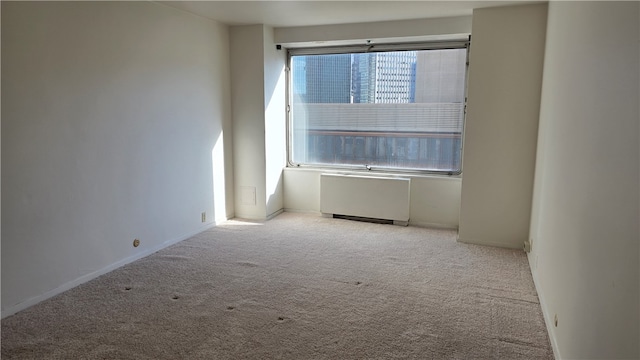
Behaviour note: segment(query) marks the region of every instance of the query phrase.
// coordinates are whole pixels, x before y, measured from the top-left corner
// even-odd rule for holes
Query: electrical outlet
[[[202,212],[201,215],[201,220],[203,223],[206,222],[206,212]]]

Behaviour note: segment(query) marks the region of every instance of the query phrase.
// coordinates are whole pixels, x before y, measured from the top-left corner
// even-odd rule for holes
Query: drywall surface
[[[319,170],[290,168],[285,168],[283,176],[284,180],[284,205],[285,211],[303,212],[320,213],[320,176],[323,172]]]
[[[213,168],[212,152],[223,130],[230,122],[228,31],[226,26],[151,2],[2,2],[2,281],[2,316],[7,315],[206,228],[220,214],[214,214],[214,199],[225,194],[213,193],[213,178],[222,170]],[[201,223],[201,212],[207,212],[207,222]],[[131,245],[136,238],[142,242],[136,249]]]
[[[639,344],[639,213],[640,180],[639,117],[639,6],[637,2],[550,2],[549,10],[544,78],[543,82],[531,232],[533,244],[529,259],[557,359],[636,359],[640,357]],[[552,322],[557,313],[557,328]]]
[[[411,178],[410,199],[410,224],[421,226],[452,228],[458,228],[461,180],[459,178],[451,177],[423,176],[400,175],[396,177]],[[347,173],[327,170],[313,169],[286,168],[284,172],[284,208],[288,211],[320,213],[320,176],[324,173]],[[367,173],[352,172],[353,175],[367,176]],[[386,176],[376,174],[374,176]]]
[[[435,38],[443,36],[448,37],[455,35],[468,35],[471,31],[471,16],[422,19],[365,23],[297,27],[275,28],[275,41],[279,44],[299,46],[301,44],[312,45],[317,42],[316,46],[333,42],[352,42],[356,40],[370,40],[396,38],[405,41],[414,37],[419,38],[430,37]]]
[[[268,217],[281,211],[284,206],[283,183],[283,170],[286,165],[286,96],[286,78],[285,74],[286,50],[278,50],[274,41],[273,28],[265,27],[263,43],[264,49],[264,110],[266,178],[266,212]]]
[[[463,156],[464,166],[461,200],[459,240],[465,242],[515,248],[521,248],[528,237],[534,172],[546,25],[547,4],[539,4],[478,9],[474,11],[468,85],[468,101]]]
[[[461,186],[462,182],[460,178],[448,177],[437,177],[412,177],[411,184],[410,223],[414,225],[457,229],[459,226],[459,217],[461,198]]]
[[[264,60],[264,25],[249,25],[247,26],[234,26],[230,28],[231,88],[232,102],[233,137],[235,200],[235,216],[244,218],[262,219],[266,217],[266,200],[265,125]]]
[[[286,164],[286,78],[285,74],[286,52],[276,49],[273,37],[273,29],[262,25],[249,25],[230,27],[232,96],[234,147],[234,175],[236,195],[235,202],[235,216],[250,219],[265,219],[283,210],[283,188],[282,171]]]

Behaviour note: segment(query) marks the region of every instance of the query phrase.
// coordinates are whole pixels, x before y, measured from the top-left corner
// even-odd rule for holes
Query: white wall
[[[639,108],[639,6],[637,2],[550,2],[549,9],[544,77],[543,82],[531,234],[533,246],[529,259],[554,348],[558,359],[631,359],[640,357],[639,342],[639,225],[640,220],[639,205],[640,187]],[[557,313],[558,327],[552,324]]]
[[[459,240],[465,242],[506,247],[521,248],[528,235],[535,162],[536,144],[543,63],[547,8],[545,4],[478,9],[474,11],[469,71],[467,115],[465,129]]]
[[[265,93],[264,89],[265,67],[263,45],[264,47],[264,25],[249,25],[247,26],[234,26],[230,28],[231,89],[233,128],[234,177],[235,191],[235,216],[252,219],[264,219],[266,215],[266,193],[265,132]]]
[[[283,210],[284,204],[283,171],[286,165],[286,84],[285,67],[287,55],[285,49],[277,50],[275,44],[273,28],[265,27],[263,32],[264,62],[264,89],[265,113],[264,117],[265,129],[266,193],[267,199],[266,211],[267,217],[271,216]]]
[[[223,195],[233,196],[227,185],[223,194],[213,192],[215,183],[232,179],[223,170],[230,164],[221,164],[211,156],[223,130],[230,129],[228,34],[226,26],[150,2],[2,2],[2,262],[2,316],[7,315],[114,268],[202,230],[222,214],[214,214],[214,200]],[[202,211],[207,211],[208,223],[201,223]],[[134,248],[131,241],[141,239],[140,247]],[[231,143],[228,137],[225,141],[228,150]],[[222,160],[230,160],[228,152]],[[234,209],[225,203],[227,211]]]
[[[234,147],[234,174],[236,194],[235,203],[235,212],[237,217],[263,220],[283,210],[283,190],[282,171],[286,164],[286,130],[285,73],[286,51],[276,50],[273,38],[273,29],[262,25],[248,25],[246,26],[234,26],[230,28],[232,96]],[[255,200],[251,193],[255,192]]]
[[[454,177],[418,176],[401,175],[405,178],[411,178],[410,201],[410,224],[415,225],[457,229],[458,225],[459,215],[461,179]],[[284,206],[286,211],[320,213],[320,174],[325,173],[344,173],[346,172],[328,171],[313,169],[287,168],[284,173]],[[348,172],[365,176],[369,173]],[[377,174],[375,176],[385,176]]]

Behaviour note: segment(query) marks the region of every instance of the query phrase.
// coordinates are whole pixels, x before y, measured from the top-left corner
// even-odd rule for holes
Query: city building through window
[[[290,50],[289,163],[294,166],[300,165],[436,172],[458,175],[461,171],[462,135],[464,122],[467,54],[467,42],[433,48],[423,49],[374,51],[369,47],[362,52],[324,52],[320,49]]]

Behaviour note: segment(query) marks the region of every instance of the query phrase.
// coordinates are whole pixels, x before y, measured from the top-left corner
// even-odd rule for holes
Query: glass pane
[[[366,165],[389,168],[460,172],[461,144],[464,110],[466,48],[445,50],[403,51],[371,53],[292,56],[292,89],[291,159],[293,163],[325,165]]]

